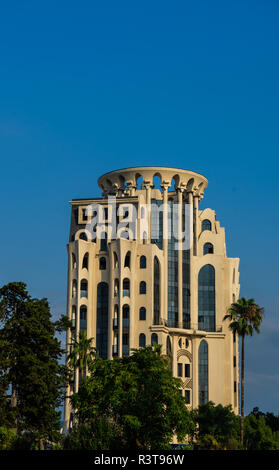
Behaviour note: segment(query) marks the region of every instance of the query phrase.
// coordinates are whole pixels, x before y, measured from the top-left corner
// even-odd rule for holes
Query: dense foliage
[[[83,379],[78,392],[71,397],[73,407],[76,411],[76,424],[66,444],[71,448],[79,448],[102,449],[168,449],[174,432],[181,441],[193,430],[193,423],[187,410],[184,401],[179,392],[179,380],[173,377],[167,361],[161,354],[161,346],[156,345],[134,350],[130,356],[111,360],[103,360],[97,357],[88,363],[89,376]]]
[[[67,320],[63,317],[57,322],[52,322],[49,305],[47,299],[37,299],[31,298],[27,291],[24,283],[12,282],[0,289],[0,397],[0,426],[13,429],[20,438],[24,434],[36,446],[42,447],[44,441],[55,441],[60,437],[61,415],[57,408],[62,405],[67,376],[65,366],[60,364],[64,352],[55,334],[68,327]]]

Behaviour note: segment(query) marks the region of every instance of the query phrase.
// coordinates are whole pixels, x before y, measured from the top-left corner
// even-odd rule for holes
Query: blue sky
[[[260,1],[189,1],[70,1],[11,1],[0,4],[0,116],[1,255],[0,284],[18,280],[25,281],[32,295],[49,298],[54,316],[65,312],[67,263],[66,248],[70,216],[69,199],[101,195],[96,183],[98,176],[113,169],[130,166],[155,165],[185,168],[204,174],[210,182],[201,207],[213,208],[226,232],[228,257],[240,257],[241,295],[254,298],[266,311],[261,334],[247,341],[246,390],[246,413],[255,406],[278,413],[279,360],[278,281],[278,193],[279,35],[278,31],[279,3],[274,0]]]

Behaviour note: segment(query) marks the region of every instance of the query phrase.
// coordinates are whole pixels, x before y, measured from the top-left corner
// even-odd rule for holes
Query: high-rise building
[[[181,392],[188,408],[194,408],[208,400],[225,405],[231,404],[235,412],[238,413],[238,343],[223,319],[230,304],[239,298],[239,258],[228,258],[226,254],[225,233],[212,209],[199,210],[199,204],[208,182],[204,176],[188,170],[162,167],[135,167],[110,172],[99,178],[98,183],[102,191],[102,197],[89,199],[75,199],[71,201],[72,210],[68,254],[68,315],[75,326],[75,337],[78,338],[80,329],[86,331],[88,338],[92,338],[100,356],[105,359],[128,355],[132,348],[138,348],[155,342],[162,345],[162,353],[168,356],[173,375],[181,378]],[[80,377],[77,369],[74,382],[69,388],[69,394],[77,390]],[[65,409],[66,426],[70,426],[71,410],[67,399]],[[72,340],[68,333],[68,344]]]

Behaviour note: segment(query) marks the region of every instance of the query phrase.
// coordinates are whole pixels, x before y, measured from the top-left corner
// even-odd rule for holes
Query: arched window
[[[145,307],[141,307],[139,313],[140,313],[139,315],[139,319],[142,320],[146,320],[146,309]]]
[[[130,309],[129,305],[125,304],[122,309],[123,317],[123,328],[129,328],[129,315]]]
[[[146,294],[146,283],[145,281],[141,281],[140,283],[140,287],[139,292],[141,294]]]
[[[198,357],[198,361],[199,371],[198,369],[199,377],[199,406],[208,402],[208,345],[206,341],[202,340],[199,346]]]
[[[213,266],[209,264],[207,264],[200,269],[198,277],[198,327],[200,330],[211,331],[215,331],[215,270]]]
[[[156,333],[152,333],[151,338],[151,345],[156,344],[158,344],[158,335]]]
[[[118,257],[116,253],[114,251],[113,255],[114,253],[114,268],[118,268]]]
[[[130,297],[130,280],[127,278],[126,277],[123,281],[123,297],[128,296],[126,297]]]
[[[76,269],[77,266],[76,257],[74,253],[72,253],[72,269]]]
[[[114,297],[117,297],[119,294],[119,281],[120,280],[116,279],[114,281]]]
[[[145,256],[141,256],[140,259],[140,269],[145,269],[146,267],[146,258]]]
[[[109,291],[107,282],[100,282],[97,287],[97,323],[96,345],[99,355],[103,359],[108,359],[108,354],[107,350],[108,348],[108,293]]]
[[[146,338],[145,334],[141,333],[139,336],[139,347],[145,347],[146,343]]]
[[[100,251],[107,251],[107,234],[106,232],[102,232],[101,236],[100,245]]]
[[[87,234],[85,232],[81,232],[79,236],[79,239],[86,241],[88,241]]]
[[[125,257],[124,266],[125,267],[131,268],[130,267],[130,263],[131,253],[132,252],[128,251]]]
[[[86,297],[87,299],[88,295],[88,285],[87,280],[83,279],[82,281],[81,279],[80,288],[80,296],[82,297]]]
[[[205,243],[203,247],[203,253],[204,255],[209,254],[213,254],[214,252],[214,248],[212,244],[210,243]]]
[[[77,293],[77,281],[74,279],[72,282],[72,297],[76,297]]]
[[[99,269],[102,270],[106,270],[106,259],[105,257],[101,257],[99,260]]]
[[[83,304],[80,308],[80,330],[86,331],[87,327],[87,307],[84,305]]]
[[[82,268],[88,269],[88,263],[89,255],[90,254],[86,253],[83,258]]]
[[[209,230],[210,232],[212,228],[210,220],[206,219],[202,221],[202,231]]]

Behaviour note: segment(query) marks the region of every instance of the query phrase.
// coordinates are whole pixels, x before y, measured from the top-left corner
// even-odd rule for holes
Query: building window
[[[76,257],[74,253],[72,253],[72,269],[76,269],[77,267]]]
[[[80,308],[80,330],[85,331],[87,330],[87,307],[83,305]]]
[[[190,390],[185,390],[185,402],[186,404],[190,404]]]
[[[129,327],[129,316],[130,309],[129,305],[125,304],[122,309],[123,317],[123,329],[128,329]]]
[[[115,305],[114,309],[113,324],[113,328],[118,328],[118,320],[119,312],[118,305]]]
[[[82,297],[86,297],[87,299],[88,295],[88,285],[87,280],[83,279],[82,281],[81,279],[80,288],[80,296]]]
[[[77,293],[77,281],[74,279],[72,282],[72,297],[76,297]]]
[[[178,363],[177,366],[177,373],[178,377],[182,377],[182,363]]]
[[[82,268],[87,269],[88,269],[88,261],[89,257],[88,253],[86,253],[83,258]]]
[[[233,366],[236,367],[236,357],[234,354],[233,359]]]
[[[140,309],[140,313],[139,318],[141,320],[146,320],[146,309],[145,307],[141,307]]]
[[[198,368],[199,378],[199,406],[208,402],[208,345],[206,341],[202,340],[199,347],[198,356],[198,364],[199,370]]]
[[[114,268],[118,268],[118,258],[116,253],[114,251]]]
[[[158,335],[156,333],[152,333],[151,338],[151,345],[158,344]]]
[[[186,378],[190,378],[190,364],[185,364],[185,376]]]
[[[106,232],[102,232],[101,236],[100,245],[100,251],[107,251],[107,234]]]
[[[198,329],[206,331],[215,331],[215,270],[213,266],[209,264],[207,264],[200,269],[198,277]]]
[[[141,256],[140,259],[140,269],[145,269],[146,267],[146,258],[145,256]]]
[[[97,325],[96,345],[99,355],[103,359],[107,359],[108,357],[107,349],[108,345],[108,294],[109,290],[108,288],[108,284],[104,282],[98,283],[97,290]]]
[[[125,296],[130,297],[130,280],[127,278],[126,277],[123,281],[123,294],[124,298]]]
[[[123,333],[122,340],[122,356],[128,356],[129,354],[129,334],[127,333]]]
[[[212,230],[212,226],[210,220],[206,219],[202,221],[202,232],[206,230],[212,231],[210,230]]]
[[[158,258],[155,255],[154,260],[154,294],[153,292],[154,298],[154,304],[153,319],[153,323],[154,325],[158,325],[160,320],[160,266]]]
[[[76,328],[76,306],[72,306],[72,315],[71,319],[72,323],[72,328]]]
[[[145,334],[141,333],[139,336],[139,347],[145,347],[146,343],[146,338]]]
[[[168,336],[167,335],[166,346],[166,352],[168,356],[171,356],[172,350],[170,337]]]
[[[214,248],[212,244],[210,243],[205,243],[203,249],[203,253],[204,255],[209,254],[213,254],[214,252]]]
[[[120,280],[116,279],[114,281],[114,297],[117,297],[119,294],[119,281]]]
[[[86,241],[88,241],[88,240],[87,236],[85,232],[83,232],[79,235],[79,239]]]
[[[99,269],[102,270],[106,270],[106,259],[105,257],[101,257],[99,260]]]
[[[131,253],[130,251],[126,254],[125,258],[124,267],[126,267],[130,268],[130,263]]]
[[[146,294],[146,283],[145,281],[141,281],[140,283],[140,287],[139,292],[141,294]]]

